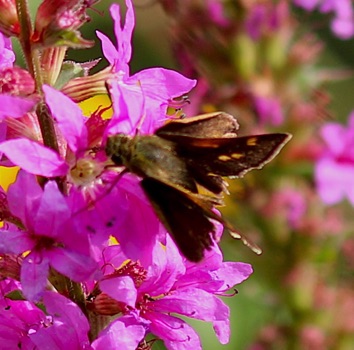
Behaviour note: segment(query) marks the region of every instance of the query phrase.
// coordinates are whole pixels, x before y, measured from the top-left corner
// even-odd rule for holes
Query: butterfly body
[[[118,166],[124,166],[126,170],[137,175],[142,178],[141,185],[152,205],[158,217],[172,236],[183,255],[190,261],[199,261],[203,258],[205,249],[210,249],[213,243],[215,226],[212,220],[218,221],[232,231],[231,226],[214,211],[214,207],[223,204],[222,196],[226,191],[226,183],[222,177],[238,177],[242,176],[251,169],[260,169],[275,156],[289,139],[290,135],[282,133],[237,137],[238,124],[231,115],[224,113],[212,113],[191,118],[173,121],[161,127],[152,135],[139,135],[132,137],[123,134],[119,134],[108,137],[105,149],[106,154]],[[241,235],[235,233],[235,237],[240,239],[258,253],[258,248]],[[205,188],[207,194],[199,194],[199,187]]]

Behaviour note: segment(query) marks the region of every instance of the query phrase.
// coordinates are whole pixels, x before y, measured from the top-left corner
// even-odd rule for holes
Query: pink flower
[[[254,103],[255,109],[257,113],[262,124],[269,124],[275,126],[281,125],[284,121],[284,116],[279,98],[275,97],[265,97],[254,95]]]
[[[145,109],[153,118],[146,116],[140,128],[141,133],[151,133],[164,122],[166,111],[169,101],[182,95],[190,91],[195,85],[197,81],[188,79],[174,71],[162,68],[151,68],[143,70],[133,75],[130,75],[129,63],[131,59],[132,50],[131,43],[132,34],[135,24],[135,20],[133,8],[131,0],[126,0],[127,11],[124,26],[121,25],[120,8],[118,4],[113,4],[110,9],[111,15],[114,21],[114,30],[117,42],[115,47],[110,39],[101,32],[96,32],[101,41],[104,54],[112,67],[114,75],[109,83],[113,100],[113,106],[115,113],[113,118],[123,118],[121,101],[129,94],[140,100],[144,99]],[[135,132],[136,127],[140,121],[142,115],[140,114],[137,119],[130,118],[129,125],[124,124],[114,130],[115,133],[122,132],[129,134]],[[123,91],[128,89],[128,93]]]
[[[334,12],[335,15],[332,21],[331,26],[332,30],[336,36],[342,39],[347,39],[351,38],[354,34],[354,13],[351,0],[293,0],[296,5],[302,7],[308,11],[312,11],[318,6],[320,12],[325,13]]]
[[[0,315],[0,341],[2,344],[1,348],[5,350],[9,350],[17,348],[28,349],[42,349],[50,347],[52,349],[91,349],[87,335],[89,328],[88,322],[85,316],[77,305],[60,294],[52,292],[45,292],[42,300],[46,313],[36,305],[28,301],[4,299],[0,300],[0,306],[1,310]],[[2,282],[2,291],[4,286],[4,282]]]
[[[12,49],[11,41],[8,37],[7,39],[0,31],[0,70],[4,68],[12,67],[15,60],[15,55]]]
[[[329,204],[334,204],[346,198],[354,205],[354,113],[352,113],[349,118],[348,126],[346,127],[338,123],[328,123],[321,128],[320,132],[326,146],[322,154],[317,160],[315,167],[315,179],[318,192],[324,203]]]
[[[212,323],[219,341],[223,344],[229,342],[229,309],[217,296],[224,295],[227,290],[246,279],[252,272],[251,266],[243,263],[223,262],[221,253],[216,244],[211,251],[206,252],[206,258],[198,264],[188,262],[180,256],[177,248],[171,239],[166,237],[166,249],[159,244],[155,246],[152,265],[146,267],[145,273],[142,266],[134,264],[125,264],[125,256],[115,255],[114,259],[108,260],[106,256],[106,275],[99,283],[99,288],[101,292],[93,302],[96,312],[103,312],[111,315],[121,312],[123,316],[112,322],[123,322],[128,316],[131,322],[134,315],[136,325],[142,325],[150,332],[162,339],[168,349],[201,348],[199,337],[191,327],[177,316],[178,314]],[[122,267],[110,271],[112,265]],[[110,309],[107,305],[111,305]]]
[[[90,256],[89,244],[87,236],[82,235],[76,228],[71,216],[71,212],[64,197],[58,189],[55,181],[48,181],[43,191],[38,184],[35,177],[21,170],[16,181],[10,188],[8,192],[8,202],[11,213],[21,221],[24,228],[20,230],[12,225],[1,229],[0,242],[0,253],[18,255],[30,251],[23,260],[21,268],[21,282],[23,291],[28,300],[37,301],[42,294],[47,283],[47,278],[50,267],[76,281],[87,280],[96,270],[96,264]]]

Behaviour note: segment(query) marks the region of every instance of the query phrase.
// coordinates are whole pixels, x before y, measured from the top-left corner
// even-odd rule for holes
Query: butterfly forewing
[[[238,126],[236,119],[227,113],[219,112],[211,113],[185,119],[175,120],[159,128],[154,134],[165,139],[179,143],[185,138],[187,143],[191,142],[193,138],[197,144],[197,139],[205,139],[206,137],[211,139],[231,137],[235,137]]]
[[[282,147],[291,137],[287,134],[280,133],[276,134],[269,134],[221,139],[209,139],[209,142],[214,144],[214,147],[192,147],[179,144],[179,152],[181,156],[185,158],[189,166],[197,173],[213,174],[221,176],[232,177],[238,177],[242,176],[247,172],[253,169],[260,169],[277,155]],[[215,144],[220,146],[216,149]]]

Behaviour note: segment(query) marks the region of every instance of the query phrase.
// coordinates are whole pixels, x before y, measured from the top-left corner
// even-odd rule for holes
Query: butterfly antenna
[[[247,247],[252,250],[255,254],[259,255],[262,254],[262,249],[256,244],[237,231],[235,229],[232,225],[226,222],[224,222],[224,227],[228,229],[231,236],[231,237],[239,240]]]

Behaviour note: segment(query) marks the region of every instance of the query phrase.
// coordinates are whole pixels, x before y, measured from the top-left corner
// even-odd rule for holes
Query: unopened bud
[[[0,0],[0,30],[4,35],[9,36],[18,36],[20,31],[20,27],[17,13],[16,4],[15,0]]]

